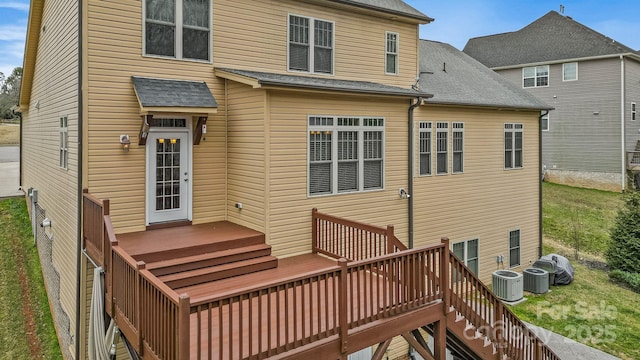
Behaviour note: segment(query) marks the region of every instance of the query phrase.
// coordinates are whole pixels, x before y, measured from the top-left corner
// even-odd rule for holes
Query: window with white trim
[[[636,120],[636,104],[637,103],[633,102],[631,104],[631,120],[634,121]]]
[[[385,70],[386,74],[398,74],[398,44],[399,34],[392,32],[386,32],[386,49],[385,66]]]
[[[464,169],[464,123],[460,122],[453,122],[452,125],[452,173],[463,173]]]
[[[432,136],[432,122],[419,122],[419,173],[421,176],[430,175],[432,174],[431,156]]]
[[[162,56],[180,59],[186,59],[210,61],[211,57],[211,0],[144,0],[145,23],[144,30],[144,54]]]
[[[509,267],[515,267],[521,265],[520,256],[520,229],[514,230],[509,232]]]
[[[288,70],[316,73],[333,74],[333,63],[334,23],[329,21],[294,15],[289,15],[288,38]]]
[[[523,168],[523,124],[519,123],[508,123],[504,125],[504,168],[506,169]]]
[[[59,118],[59,165],[61,168],[68,169],[68,157],[69,153],[68,148],[68,117],[64,116]]]
[[[309,195],[319,195],[345,193],[379,189],[383,189],[384,159],[384,119],[371,117],[309,116],[308,121],[308,156],[309,160],[308,177]]]
[[[574,62],[570,63],[564,63],[563,66],[563,81],[573,81],[578,80],[578,64],[577,62]]]
[[[452,244],[452,251],[473,273],[477,275],[479,270],[479,238],[455,243]]]
[[[549,65],[541,65],[543,66],[527,67],[523,68],[522,72],[523,74],[523,88],[538,87],[545,87],[549,85]]]
[[[437,122],[436,137],[436,168],[437,170],[436,174],[448,174],[448,122]]]
[[[541,124],[540,124],[542,132],[543,131],[549,131],[550,129],[550,124],[549,120],[550,118],[549,113],[548,111],[544,111],[542,112],[541,113]]]

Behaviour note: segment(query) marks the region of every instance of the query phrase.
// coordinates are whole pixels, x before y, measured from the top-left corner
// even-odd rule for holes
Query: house
[[[640,56],[638,52],[583,25],[568,16],[552,11],[521,29],[513,32],[469,39],[463,51],[512,82],[555,107],[543,120],[543,171],[546,180],[570,185],[614,191],[621,191],[629,187],[630,180],[637,176],[640,125],[636,119],[636,105],[640,98]]]
[[[443,359],[446,349],[459,356],[495,359],[503,357],[558,358],[483,285],[495,267],[523,268],[540,253],[539,113],[550,106],[510,85],[475,61],[443,44],[419,41],[418,26],[433,20],[400,0],[218,1],[187,0],[130,2],[121,0],[31,0],[20,107],[23,113],[22,173],[56,327],[65,358],[75,359],[102,352],[104,311],[119,329],[118,355],[147,359],[344,358],[360,351],[372,351],[370,358],[404,358],[411,349],[425,358]],[[482,333],[470,338],[467,323]],[[433,335],[435,346],[430,350],[425,337]]]

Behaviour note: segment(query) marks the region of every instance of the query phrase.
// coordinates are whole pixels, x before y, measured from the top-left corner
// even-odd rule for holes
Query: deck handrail
[[[559,360],[560,358],[521,320],[506,306],[493,293],[463,262],[450,252],[449,260],[450,268],[450,280],[448,288],[452,305],[456,312],[460,314],[484,336],[493,343],[501,360],[504,353],[510,359],[543,360]]]
[[[106,208],[103,201],[88,193],[88,189],[83,189],[83,242],[82,247],[91,258],[95,261],[98,266],[104,266],[103,262],[105,251],[104,230],[104,212],[108,207],[108,199]]]
[[[640,167],[640,151],[627,151],[626,154],[626,162],[628,167]]]
[[[312,233],[313,253],[318,253],[338,259],[343,258],[353,261],[365,259],[408,249],[394,234],[394,226],[381,227],[342,218],[318,212],[315,207],[312,211]]]

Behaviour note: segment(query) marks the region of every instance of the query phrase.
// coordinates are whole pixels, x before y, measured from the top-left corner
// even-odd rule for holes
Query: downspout
[[[542,204],[543,200],[543,196],[542,192],[543,190],[542,185],[543,181],[543,177],[541,174],[539,185],[539,204],[538,208],[539,236],[539,243],[538,258],[542,257],[543,253],[543,223],[542,225],[543,217]],[[538,141],[539,150],[538,148],[539,165],[538,167],[541,172],[543,168],[542,153],[542,117],[549,115],[549,109],[545,111],[541,111],[539,118]]]
[[[78,112],[78,143],[77,178],[78,182],[77,187],[77,233],[76,237],[77,241],[76,262],[76,316],[75,343],[75,359],[83,358],[80,354],[81,348],[80,344],[81,342],[81,298],[82,248],[82,226],[83,192],[83,109],[83,45],[83,1],[78,1],[78,68],[77,72],[78,76],[77,92],[78,102],[77,100]]]
[[[413,198],[413,185],[414,159],[413,138],[414,136],[413,131],[414,127],[413,114],[415,109],[423,103],[423,97],[416,97],[416,103],[412,103],[414,99],[410,100],[410,105],[408,111],[408,195],[407,193],[408,201],[408,228],[409,232],[408,239],[408,248],[411,249],[414,247],[414,242],[413,238],[414,232]]]
[[[621,77],[621,119],[620,117],[621,124],[621,161],[622,165],[621,170],[622,175],[621,184],[622,191],[624,192],[626,188],[626,156],[625,121],[625,70],[624,55],[620,55]]]

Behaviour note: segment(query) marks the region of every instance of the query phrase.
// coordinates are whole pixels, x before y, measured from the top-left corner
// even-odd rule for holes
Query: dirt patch
[[[13,252],[17,259],[17,267],[18,277],[21,285],[22,305],[22,314],[25,321],[25,335],[27,338],[32,359],[42,358],[42,348],[37,333],[37,327],[34,308],[33,299],[31,295],[30,295],[28,278],[24,264],[27,260],[22,246],[19,242],[19,238],[15,236],[12,242]]]

